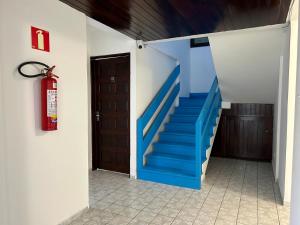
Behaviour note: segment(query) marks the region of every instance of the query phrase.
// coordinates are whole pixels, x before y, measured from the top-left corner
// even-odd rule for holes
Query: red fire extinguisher
[[[42,130],[47,131],[57,130],[57,81],[58,80],[54,79],[59,77],[55,75],[52,72],[55,67],[56,66],[54,66],[47,70],[47,71],[44,78],[41,81],[41,118]]]
[[[55,67],[54,65],[51,69],[48,65],[41,62],[35,61],[26,61],[28,62],[21,63],[18,67],[18,71],[22,76],[26,78],[30,78],[43,77],[41,81],[41,130],[48,131],[57,130],[57,81],[58,80],[54,79],[59,77],[52,73],[52,72]],[[22,68],[28,65],[34,65],[43,66],[41,73],[35,74],[27,74],[22,71]]]

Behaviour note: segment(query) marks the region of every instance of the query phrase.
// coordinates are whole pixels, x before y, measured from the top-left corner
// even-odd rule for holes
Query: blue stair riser
[[[214,128],[216,124],[216,121],[215,123],[211,123],[208,129],[208,130],[207,134],[205,138],[211,138],[214,134]]]
[[[156,152],[163,153],[174,154],[186,156],[195,156],[195,150],[194,146],[174,145],[176,144],[171,145],[171,144],[156,143],[153,145],[155,153]]]
[[[210,147],[210,145],[207,141],[204,146],[202,148],[202,154],[205,155],[206,155],[207,148],[208,150]]]
[[[171,122],[186,123],[195,123],[198,117],[197,116],[185,115],[171,115],[170,120]]]
[[[144,169],[140,171],[139,170],[138,177],[139,179],[156,182],[158,182],[170,185],[174,185],[178,186],[183,187],[194,189],[198,189],[198,191],[201,187],[200,183],[200,179],[193,177],[177,175],[173,175],[165,174],[160,172],[156,172],[151,170]]]
[[[204,147],[205,145],[204,150],[210,149],[209,148],[211,147],[210,140],[212,138],[208,138],[205,140],[205,144]]]
[[[187,160],[171,158],[161,156],[149,155],[147,158],[147,165],[154,167],[168,168],[173,169],[181,168],[182,171],[189,174],[195,175],[195,161],[193,160]]]
[[[189,97],[190,95],[190,98],[194,99],[192,98],[200,98],[205,100],[208,95],[208,93],[190,93]]]
[[[201,108],[199,107],[177,107],[175,110],[175,114],[182,114],[195,115],[199,115],[199,114],[201,110]]]
[[[189,133],[195,133],[195,125],[193,124],[177,123],[169,123],[165,125],[165,131],[172,131],[176,132],[177,131],[181,131]]]
[[[195,137],[196,136],[187,134],[177,135],[173,133],[169,133],[165,132],[163,133],[161,133],[160,136],[159,140],[164,142],[168,142],[185,143],[194,144],[195,142]]]
[[[195,107],[199,107],[203,106],[205,99],[201,100],[203,99],[184,99],[180,98],[179,103],[180,106]]]
[[[214,125],[211,125],[210,129],[209,127],[208,136],[209,138],[212,137],[214,133],[213,134]]]

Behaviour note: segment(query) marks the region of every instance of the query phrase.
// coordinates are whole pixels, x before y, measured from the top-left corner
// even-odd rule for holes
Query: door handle
[[[99,111],[96,111],[96,121],[99,122],[101,117],[103,117],[103,114],[99,113]]]

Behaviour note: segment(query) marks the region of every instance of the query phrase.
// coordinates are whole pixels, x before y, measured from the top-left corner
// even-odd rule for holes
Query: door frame
[[[129,162],[131,162],[131,96],[131,79],[132,81],[131,72],[132,71],[131,64],[131,55],[130,51],[125,53],[113,54],[107,55],[91,56],[90,59],[90,87],[91,102],[90,106],[91,128],[91,134],[92,162],[92,170],[98,170],[97,166],[98,160],[97,156],[99,156],[99,155],[96,150],[96,143],[95,138],[96,140],[95,133],[95,106],[94,101],[95,96],[93,94],[93,85],[94,75],[92,72],[92,61],[95,60],[103,60],[111,58],[125,57],[129,57],[129,70],[130,68],[129,75],[129,125],[129,129],[128,134],[130,138],[129,139],[129,148],[130,153],[129,158]],[[129,165],[129,174],[127,175],[130,175],[131,163]]]

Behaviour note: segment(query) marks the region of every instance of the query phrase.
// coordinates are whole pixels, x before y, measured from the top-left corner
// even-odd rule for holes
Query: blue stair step
[[[195,154],[195,145],[189,144],[178,144],[170,142],[161,142],[161,141],[153,144],[153,148],[154,152],[170,154],[174,154],[184,156],[194,156]]]
[[[195,124],[191,123],[175,123],[171,122],[165,125],[165,131],[175,132],[178,131],[183,131],[187,133],[195,133]]]
[[[199,115],[201,111],[202,107],[185,107],[179,106],[181,107],[176,107],[175,110],[175,114],[182,114],[195,115]]]
[[[195,156],[191,156],[185,155],[186,156],[181,155],[166,153],[154,152],[147,156],[147,165],[154,167],[158,167],[167,169],[168,170],[178,170],[182,171],[187,174],[195,175]]]
[[[159,136],[159,140],[163,142],[168,142],[183,143],[187,143],[194,144],[195,142],[195,135],[193,134],[181,132],[174,132],[164,131],[166,132],[161,132]]]
[[[170,121],[172,122],[187,123],[195,123],[198,118],[198,115],[194,115],[182,114],[174,114],[170,116]]]
[[[173,185],[195,189],[200,189],[200,180],[193,175],[180,170],[173,169],[173,170],[168,169],[159,167],[154,167],[146,165],[142,170],[138,172],[138,177],[141,179],[156,182],[165,183],[163,184]]]

